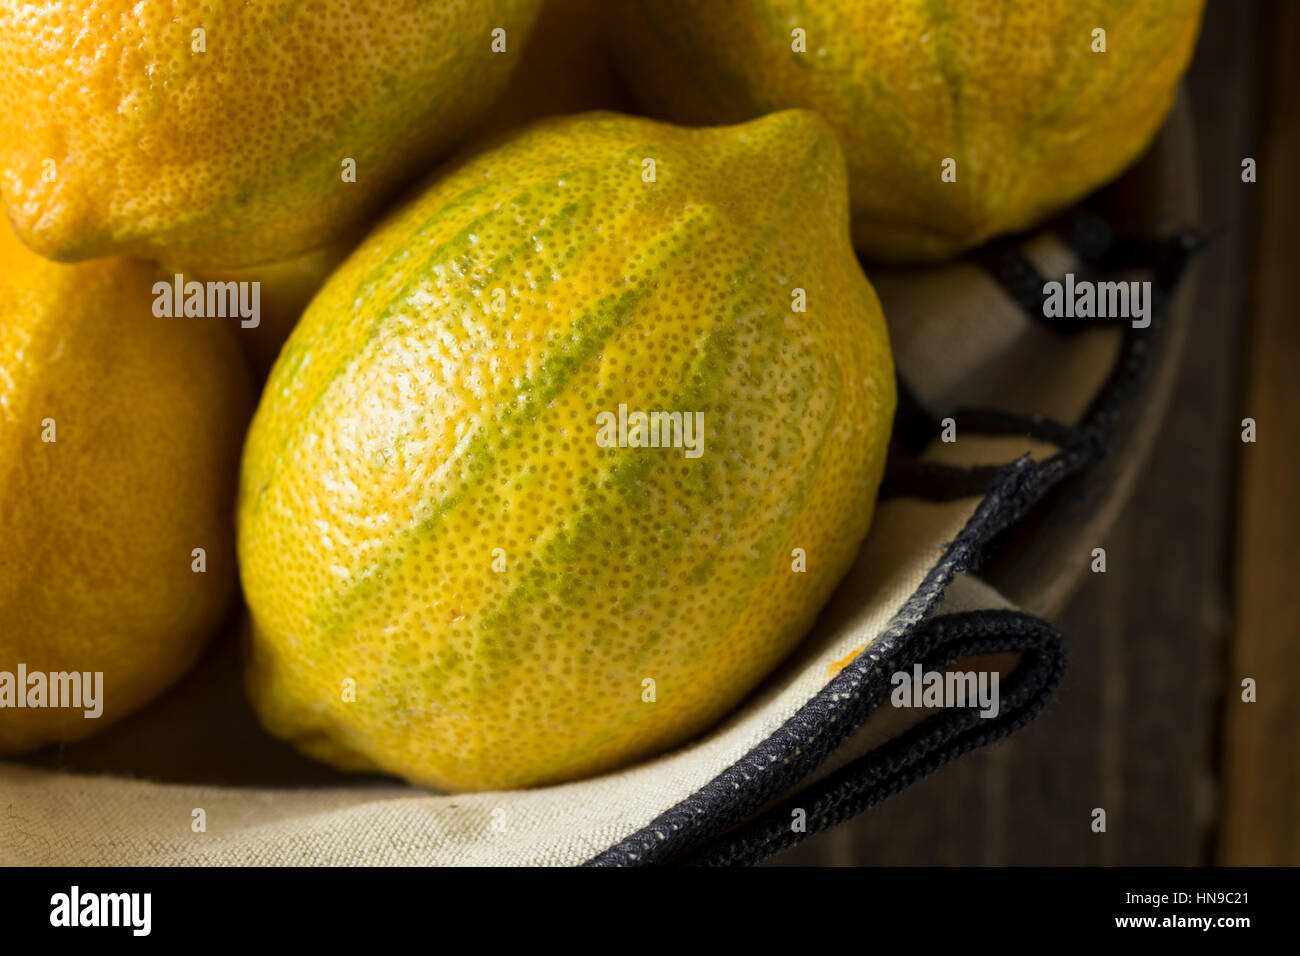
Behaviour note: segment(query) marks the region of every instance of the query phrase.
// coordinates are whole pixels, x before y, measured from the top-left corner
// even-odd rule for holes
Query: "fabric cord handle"
[[[914,640],[884,667],[889,671],[906,670],[918,660],[925,671],[940,671],[970,656],[1019,651],[1022,659],[1002,685],[998,716],[983,719],[976,708],[947,709],[795,794],[712,843],[670,862],[679,865],[749,865],[799,843],[809,835],[836,825],[885,800],[963,754],[1003,738],[1031,721],[1052,696],[1064,673],[1066,653],[1062,636],[1043,620],[1014,610],[980,610],[939,616],[920,624]],[[872,711],[887,697],[887,682],[881,681],[872,691]],[[792,816],[800,808],[806,812],[805,831],[793,831]]]

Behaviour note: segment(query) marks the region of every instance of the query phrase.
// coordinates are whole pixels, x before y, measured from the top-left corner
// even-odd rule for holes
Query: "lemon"
[[[112,258],[74,266],[55,264],[29,252],[5,225],[0,231],[0,526],[0,754],[86,737],[122,718],[163,690],[187,668],[222,621],[236,589],[233,502],[240,441],[253,402],[247,372],[228,328],[216,320],[155,317],[152,285],[161,276],[147,263]],[[53,699],[56,684],[68,689],[75,673],[78,697],[97,696],[87,707]]]
[[[68,262],[109,255],[130,255],[183,263],[195,270],[245,266],[289,259],[334,240],[362,224],[411,174],[422,172],[481,117],[508,80],[526,42],[541,0],[299,0],[144,3],[134,0],[88,0],[74,3],[0,4],[0,189],[11,220],[28,246],[48,257]]]
[[[272,371],[246,443],[238,500],[239,567],[253,621],[246,685],[265,728],[343,769],[382,769],[418,783],[451,790],[533,786],[600,772],[682,742],[720,719],[795,646],[854,555],[870,524],[895,403],[891,356],[880,306],[850,247],[845,164],[831,129],[812,112],[788,111],[732,128],[691,130],[609,113],[544,121],[461,166],[388,217],[329,279],[294,330]]]
[[[1027,229],[1111,179],[1143,153],[1168,112],[1195,45],[1205,0],[749,0],[719,3],[697,0],[625,0],[611,5],[617,60],[650,112],[676,122],[710,124],[742,121],[776,108],[815,109],[833,125],[847,154],[855,242],[860,250],[882,260],[914,261],[950,257],[1000,234]]]

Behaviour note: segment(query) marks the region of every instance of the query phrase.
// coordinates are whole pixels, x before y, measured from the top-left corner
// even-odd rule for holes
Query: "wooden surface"
[[[1300,394],[1295,363],[1300,357],[1300,329],[1295,310],[1295,271],[1300,259],[1300,111],[1300,3],[1272,3],[1262,34],[1273,49],[1260,59],[1274,80],[1265,98],[1256,152],[1260,216],[1253,287],[1253,318],[1246,341],[1242,415],[1257,420],[1257,442],[1238,446],[1240,469],[1236,547],[1236,637],[1224,682],[1223,807],[1216,850],[1218,860],[1230,864],[1300,864],[1300,584],[1296,579],[1300,553],[1300,506],[1295,499],[1300,480]],[[1257,681],[1257,702],[1243,703],[1241,681],[1248,677]]]
[[[1272,844],[1280,831],[1268,814],[1288,817],[1295,864],[1296,778],[1261,766],[1297,753],[1295,676],[1290,699],[1274,681],[1271,707],[1235,713],[1225,702],[1224,685],[1241,669],[1296,675],[1295,609],[1283,610],[1298,550],[1292,503],[1291,558],[1284,557],[1284,536],[1263,540],[1295,480],[1296,401],[1253,397],[1257,388],[1278,396],[1295,357],[1295,321],[1268,277],[1296,261],[1294,232],[1289,259],[1280,251],[1260,260],[1257,280],[1252,260],[1262,188],[1240,183],[1240,159],[1257,153],[1258,41],[1275,30],[1257,4],[1210,0],[1197,55],[1188,78],[1197,128],[1203,226],[1224,234],[1200,260],[1192,322],[1171,404],[1129,501],[1105,539],[1108,573],[1088,574],[1055,622],[1066,638],[1072,660],[1056,699],[1036,722],[1007,741],[961,760],[879,807],[772,860],[771,864],[1189,864],[1259,858],[1255,844]],[[1234,534],[1240,435],[1241,340],[1253,293],[1273,296],[1283,328],[1269,333],[1265,368],[1252,369],[1246,401],[1268,410],[1271,438],[1253,446],[1240,486],[1249,503],[1242,516],[1243,600],[1254,604],[1237,622],[1256,636],[1232,642]],[[1275,230],[1294,229],[1297,209],[1294,182],[1275,187]],[[1289,142],[1272,145],[1291,159],[1276,179],[1295,175],[1294,118]],[[1092,833],[1090,813],[1098,806],[1107,809],[1107,833]],[[1254,833],[1245,821],[1260,814]],[[1261,526],[1251,538],[1252,515]]]

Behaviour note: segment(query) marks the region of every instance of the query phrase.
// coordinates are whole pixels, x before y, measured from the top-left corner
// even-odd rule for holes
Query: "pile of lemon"
[[[24,3],[0,1],[0,193],[12,228],[0,227],[0,755],[83,738],[132,713],[177,680],[245,605],[251,620],[245,690],[265,729],[342,769],[381,770],[447,790],[535,786],[608,770],[690,739],[734,707],[797,643],[858,550],[870,524],[894,410],[894,381],[884,317],[856,255],[910,261],[948,256],[1055,211],[1115,174],[1145,147],[1166,111],[1195,39],[1201,3],[1003,0],[958,3],[639,0],[508,0],[154,3],[124,0]],[[610,112],[557,115],[622,102],[609,64],[617,62],[649,118]]]

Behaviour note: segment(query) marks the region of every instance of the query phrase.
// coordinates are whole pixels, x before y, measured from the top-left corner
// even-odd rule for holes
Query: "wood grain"
[[[1271,39],[1271,55],[1263,58],[1269,88],[1263,101],[1265,118],[1252,155],[1258,162],[1259,178],[1254,186],[1260,205],[1253,320],[1248,333],[1242,414],[1255,419],[1259,430],[1255,444],[1239,444],[1240,475],[1237,513],[1236,628],[1234,647],[1225,682],[1223,773],[1224,799],[1216,859],[1225,864],[1300,865],[1300,586],[1296,579],[1300,545],[1300,506],[1296,498],[1300,472],[1300,395],[1295,364],[1300,357],[1300,326],[1296,317],[1296,266],[1300,259],[1300,105],[1300,3],[1269,3],[1262,35]],[[1241,680],[1248,677],[1258,682],[1257,703],[1242,702]]]

